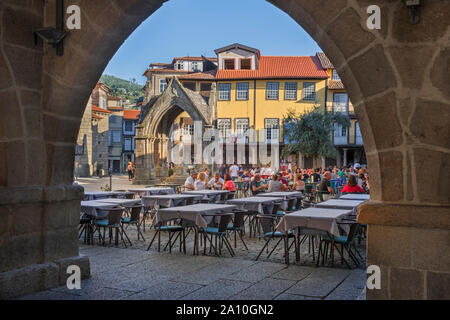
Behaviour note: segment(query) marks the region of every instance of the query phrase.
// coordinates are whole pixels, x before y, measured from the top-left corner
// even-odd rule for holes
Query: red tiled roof
[[[127,120],[138,120],[139,116],[141,112],[141,110],[133,110],[125,109],[123,118]]]
[[[334,67],[333,65],[327,56],[322,52],[317,52],[316,55],[318,58],[324,70],[325,69],[334,69]]]
[[[328,78],[327,71],[323,70],[319,60],[317,57],[305,56],[261,56],[258,70],[218,70],[216,77],[216,79],[255,79],[300,78],[306,78],[323,79]]]
[[[92,114],[92,119],[102,119],[104,118],[96,114]]]
[[[332,80],[331,82],[330,80],[328,87],[330,88],[328,89],[335,90],[341,90],[345,89],[344,85],[343,85],[342,81],[338,81]]]
[[[213,70],[211,71],[203,72],[199,72],[190,74],[177,76],[179,80],[215,80],[216,78],[216,74],[217,70]]]
[[[114,97],[110,95],[108,95],[108,100],[118,101],[123,99],[120,97]]]
[[[93,105],[92,107],[92,111],[95,112],[105,113],[109,114],[113,113],[111,111],[101,108],[97,107],[99,106]]]

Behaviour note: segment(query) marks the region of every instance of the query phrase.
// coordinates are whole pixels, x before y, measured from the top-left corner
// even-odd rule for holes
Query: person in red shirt
[[[225,174],[224,179],[224,181],[223,190],[227,190],[231,192],[232,192],[236,191],[235,184],[232,180],[231,176],[229,174]]]
[[[342,188],[341,192],[342,194],[347,193],[364,193],[364,191],[357,183],[355,175],[351,175],[348,177],[347,184]]]

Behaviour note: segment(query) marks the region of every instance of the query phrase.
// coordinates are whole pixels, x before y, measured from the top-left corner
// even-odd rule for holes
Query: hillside
[[[113,96],[121,96],[125,99],[129,100],[133,103],[138,99],[144,96],[143,86],[137,83],[130,81],[118,78],[114,76],[108,75],[102,75],[100,81],[106,84],[112,90],[110,94]]]

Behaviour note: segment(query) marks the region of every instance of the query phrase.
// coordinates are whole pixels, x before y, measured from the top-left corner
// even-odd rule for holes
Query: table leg
[[[334,241],[334,236],[332,234],[328,233],[331,240],[331,257],[332,267],[334,267],[334,244],[335,246]]]

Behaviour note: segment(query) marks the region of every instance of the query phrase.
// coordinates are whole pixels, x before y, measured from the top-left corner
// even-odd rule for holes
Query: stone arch
[[[388,284],[381,290],[367,294],[372,298],[419,298],[444,297],[448,293],[440,284],[450,279],[449,257],[439,253],[449,251],[449,170],[450,162],[449,127],[450,92],[447,78],[450,31],[448,17],[450,10],[450,1],[430,0],[423,3],[420,24],[409,24],[407,9],[402,1],[381,0],[382,30],[367,30],[365,23],[367,18],[366,9],[371,1],[341,0],[269,0],[276,6],[292,17],[315,39],[336,67],[355,106],[366,148],[371,174],[372,202],[361,209],[359,220],[369,225],[368,264],[379,264],[383,269],[383,281]],[[92,88],[113,55],[132,31],[165,2],[160,0],[78,0],[82,13],[82,29],[71,32],[65,41],[64,56],[57,56],[53,47],[41,44],[36,47],[31,36],[34,29],[54,25],[54,0],[44,2],[0,2],[2,37],[0,41],[0,101],[12,111],[0,120],[0,213],[9,218],[0,220],[0,228],[8,220],[10,225],[19,224],[26,216],[27,208],[39,213],[32,216],[33,222],[28,230],[19,233],[10,228],[0,229],[0,274],[31,265],[50,263],[77,256],[76,227],[82,189],[72,186],[74,147],[83,112]],[[34,244],[24,249],[23,244],[27,241]],[[43,289],[36,284],[31,290]],[[418,229],[420,233],[419,241],[415,236]],[[24,250],[18,255],[17,248]]]

